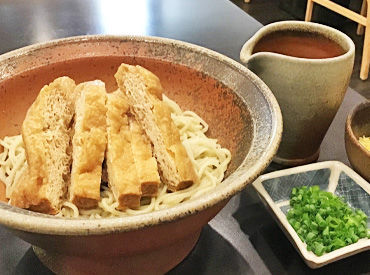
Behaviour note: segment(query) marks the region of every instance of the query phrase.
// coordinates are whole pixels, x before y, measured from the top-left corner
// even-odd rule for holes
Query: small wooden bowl
[[[357,105],[348,116],[346,121],[345,132],[345,145],[348,158],[353,168],[363,177],[368,181],[370,181],[370,152],[365,147],[361,145],[359,141],[359,137],[366,136],[370,136],[370,101]]]

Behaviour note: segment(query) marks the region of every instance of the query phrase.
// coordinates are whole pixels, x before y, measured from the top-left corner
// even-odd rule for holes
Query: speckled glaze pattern
[[[21,125],[27,110],[37,95],[42,86],[48,83],[58,76],[65,75],[72,77],[77,83],[98,78],[104,81],[109,92],[117,88],[113,76],[121,62],[141,65],[154,72],[160,79],[166,94],[178,102],[182,108],[195,111],[210,124],[209,135],[218,139],[220,143],[232,151],[232,161],[229,166],[225,180],[212,191],[195,200],[186,202],[170,209],[129,217],[97,220],[77,219],[64,219],[16,208],[0,202],[0,223],[26,241],[50,253],[48,259],[54,259],[54,263],[46,264],[49,268],[60,271],[54,264],[59,260],[66,266],[72,266],[78,273],[79,269],[88,266],[90,270],[108,274],[123,271],[123,267],[138,266],[143,268],[138,270],[129,269],[130,274],[141,273],[145,269],[156,270],[158,274],[164,273],[181,261],[189,252],[194,245],[203,226],[218,213],[231,197],[252,181],[268,166],[276,152],[281,139],[282,129],[282,117],[276,100],[267,86],[257,77],[242,65],[222,55],[207,49],[184,42],[153,37],[111,36],[78,36],[26,47],[0,56],[0,126],[0,136],[19,134]],[[140,263],[149,256],[159,260],[150,262],[149,268]],[[96,256],[101,257],[102,261],[96,261]]]
[[[282,164],[291,166],[303,164],[315,161],[319,156],[319,150],[321,142],[335,115],[343,99],[348,86],[353,67],[355,46],[348,36],[333,28],[315,23],[296,21],[283,21],[264,26],[251,38],[244,45],[240,54],[241,61],[251,70],[259,76],[271,89],[278,101],[282,111],[284,125],[282,141],[274,161]],[[322,59],[316,59],[298,58],[270,52],[258,52],[253,54],[253,49],[261,38],[271,33],[282,30],[286,30],[313,33],[319,34],[335,42],[342,47],[345,53],[337,57]]]
[[[365,136],[368,137],[370,136],[370,100],[355,107],[348,116],[346,121],[345,130],[345,146],[348,158],[354,170],[364,177],[368,181],[370,182],[370,152],[359,143],[359,137]]]

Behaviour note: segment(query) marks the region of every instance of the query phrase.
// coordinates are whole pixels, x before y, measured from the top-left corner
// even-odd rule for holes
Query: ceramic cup
[[[241,61],[267,84],[277,99],[283,115],[283,136],[278,152],[274,159],[274,162],[290,166],[305,164],[318,160],[320,145],[345,95],[353,68],[355,48],[353,41],[346,35],[336,29],[315,23],[296,21],[283,21],[264,26],[251,38],[244,45],[240,54]],[[309,36],[321,36],[329,39],[342,48],[344,53],[335,57],[317,59],[296,57],[270,52],[254,52],[256,44],[263,38],[270,34],[281,31],[290,31]]]

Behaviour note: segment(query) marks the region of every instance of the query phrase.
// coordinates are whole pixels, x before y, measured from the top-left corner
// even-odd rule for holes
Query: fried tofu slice
[[[108,183],[115,197],[119,204],[117,208],[121,210],[128,208],[139,208],[142,193],[141,190],[141,185],[139,180],[132,150],[132,140],[129,121],[129,106],[126,98],[122,92],[116,91],[108,95],[107,106],[107,135],[108,139],[106,155],[106,160],[108,175]]]
[[[6,187],[5,183],[0,180],[0,201],[5,202],[9,201],[8,200],[6,197]]]
[[[145,131],[150,140],[153,145],[153,151],[158,163],[163,181],[167,184],[169,190],[174,191],[186,188],[199,180],[189,157],[181,142],[179,132],[172,120],[170,109],[162,100],[162,94],[163,90],[159,78],[149,71],[140,66],[134,66],[125,64],[121,64],[115,76],[118,85],[120,89],[127,97],[136,119]]]
[[[69,190],[69,200],[79,208],[84,209],[95,208],[100,200],[100,187],[102,175],[102,163],[104,159],[107,141],[106,126],[106,109],[107,94],[105,88],[105,84],[101,81],[97,80],[79,84],[76,88],[75,92],[78,96],[75,105],[75,121],[74,134],[72,142],[73,148],[73,158],[71,176],[71,184]]]
[[[43,87],[36,99],[27,112],[26,117],[22,125],[22,135],[25,147],[28,168],[18,181],[16,190],[10,196],[11,204],[18,207],[25,208],[43,213],[54,214],[58,213],[65,198],[70,179],[70,167],[72,159],[71,148],[72,121],[74,113],[74,102],[75,98],[74,91],[76,85],[74,81],[68,77],[61,77],[56,79],[51,83]]]
[[[178,185],[169,190],[175,191],[183,189],[193,184],[198,182],[198,178],[191,161],[187,153],[185,148],[181,142],[179,131],[173,122],[171,116],[171,110],[169,106],[162,101],[156,100],[153,103],[153,112],[155,116],[156,122],[162,134],[165,144],[168,153],[175,163],[176,167],[180,180]]]
[[[142,196],[156,196],[159,188],[160,180],[156,159],[153,157],[152,148],[150,141],[143,130],[140,125],[132,115],[129,119],[130,129],[132,141],[132,150],[137,172],[141,186]]]

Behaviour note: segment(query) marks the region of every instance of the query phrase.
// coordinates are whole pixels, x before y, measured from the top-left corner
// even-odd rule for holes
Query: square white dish
[[[273,172],[260,176],[253,184],[266,208],[270,211],[280,227],[304,260],[307,265],[312,268],[318,268],[335,261],[358,253],[370,249],[370,239],[367,238],[361,239],[358,242],[325,254],[321,256],[317,256],[312,251],[307,251],[306,246],[301,240],[286,218],[286,214],[289,209],[289,200],[292,187],[319,185],[321,189],[332,193],[343,198],[351,207],[361,209],[368,216],[367,225],[370,226],[370,184],[350,168],[338,161],[326,161]]]

